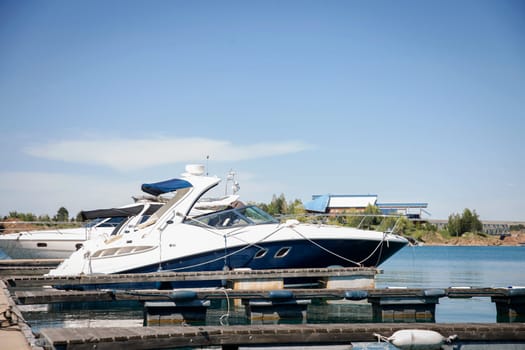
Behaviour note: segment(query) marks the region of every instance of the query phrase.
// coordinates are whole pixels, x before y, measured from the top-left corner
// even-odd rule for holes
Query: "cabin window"
[[[47,243],[39,242],[37,243],[37,247],[47,247]]]
[[[128,247],[112,248],[104,249],[97,251],[91,255],[91,258],[102,258],[110,256],[114,256],[127,254],[138,253],[153,249],[156,248],[153,246],[126,246]]]
[[[120,224],[126,219],[128,218],[124,217],[113,217],[108,220],[104,222],[97,226],[98,227],[102,228],[103,227],[116,227]]]
[[[145,222],[149,219],[150,215],[143,215],[137,224],[141,224]]]
[[[257,252],[254,257],[256,259],[262,258],[267,254],[268,250],[268,249],[263,248],[258,251]]]
[[[255,206],[249,206],[238,209],[238,212],[247,218],[252,222],[255,224],[257,224],[278,223],[279,222],[270,215],[259,208]]]
[[[282,258],[286,256],[290,252],[291,248],[292,247],[284,247],[278,250],[274,256],[274,258]]]
[[[109,249],[105,249],[100,255],[101,257],[106,256],[110,256],[115,255],[119,248],[111,248]]]

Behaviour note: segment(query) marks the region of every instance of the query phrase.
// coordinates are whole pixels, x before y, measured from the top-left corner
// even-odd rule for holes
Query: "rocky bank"
[[[455,237],[447,238],[436,232],[430,232],[420,238],[420,243],[427,245],[473,246],[514,246],[525,245],[525,232],[521,231],[516,232],[512,232],[504,236],[483,235],[471,233],[467,233],[459,237]]]

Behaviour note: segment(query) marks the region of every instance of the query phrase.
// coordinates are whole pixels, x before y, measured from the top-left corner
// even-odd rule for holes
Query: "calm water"
[[[422,246],[418,247],[406,247],[380,267],[385,272],[376,279],[376,287],[403,286],[421,288],[433,287],[438,288],[467,286],[476,287],[494,287],[525,286],[525,247],[477,247]],[[436,322],[496,322],[496,305],[487,298],[457,299],[440,298],[440,304],[436,306]]]
[[[376,277],[376,287],[444,288],[455,286],[490,287],[525,286],[525,247],[423,247],[406,247],[380,267],[384,272]],[[35,329],[46,327],[95,326],[142,326],[142,310],[139,305],[109,309],[110,305],[104,305],[96,310],[90,305],[79,309],[77,305],[73,308],[56,307],[50,311],[44,306],[31,306],[26,309],[25,316]],[[440,304],[436,306],[436,322],[496,322],[496,308],[489,298],[456,299],[440,298]],[[369,304],[357,305],[335,305],[323,306],[311,304],[308,313],[308,322],[316,323],[325,322],[370,322],[371,310]],[[226,302],[209,309],[207,324],[219,324],[219,318],[227,312]],[[239,324],[246,323],[243,310],[234,308],[230,305],[229,324]],[[0,250],[0,258],[6,258]]]

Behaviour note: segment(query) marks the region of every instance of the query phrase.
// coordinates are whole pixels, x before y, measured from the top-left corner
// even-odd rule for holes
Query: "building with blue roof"
[[[376,206],[380,209],[383,214],[388,215],[403,215],[413,220],[421,220],[424,214],[430,216],[430,213],[427,211],[428,203],[418,203],[414,202],[406,203],[377,203],[378,195],[374,194],[360,195],[338,195],[326,194],[324,195],[313,195],[311,201],[305,203],[305,210],[309,212],[332,214],[341,214],[347,212],[364,212],[369,205]]]

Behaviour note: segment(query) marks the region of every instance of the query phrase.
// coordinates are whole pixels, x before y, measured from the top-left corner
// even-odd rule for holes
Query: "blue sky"
[[[521,1],[160,1],[32,1],[0,0],[0,164],[0,216],[15,211],[54,215],[62,205],[74,216],[79,210],[127,204],[131,195],[140,194],[140,184],[179,176],[187,163],[204,163],[209,154],[208,172],[222,177],[231,169],[236,170],[244,201],[269,202],[274,194],[309,201],[312,194],[378,194],[380,202],[428,202],[432,219],[442,219],[465,208],[475,209],[483,220],[525,220],[525,3]]]

